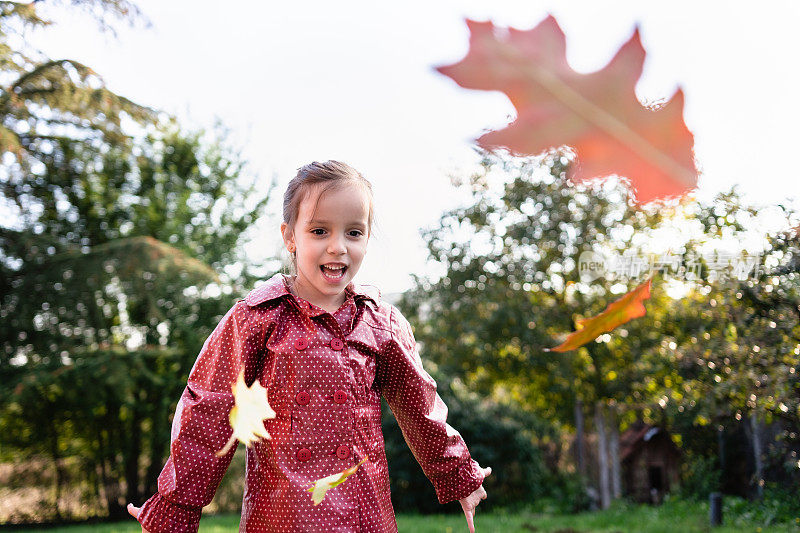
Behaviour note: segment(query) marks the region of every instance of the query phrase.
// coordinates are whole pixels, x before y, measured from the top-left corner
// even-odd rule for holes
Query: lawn
[[[622,532],[667,533],[717,532],[722,533],[775,533],[800,532],[800,516],[789,523],[760,526],[746,513],[731,514],[732,507],[726,504],[723,511],[726,518],[723,526],[712,529],[709,524],[707,504],[672,501],[657,507],[634,505],[616,501],[611,508],[602,512],[566,514],[547,514],[524,511],[507,512],[497,511],[482,513],[478,511],[475,521],[476,533],[500,532],[581,533],[617,533]],[[450,533],[467,531],[464,515],[431,515],[397,514],[398,531],[410,533]],[[132,520],[125,522],[90,525],[80,525],[36,530],[27,528],[23,531],[46,531],[50,533],[98,533],[139,532],[138,524]],[[200,528],[200,533],[232,533],[238,531],[239,515],[234,515],[204,516]]]

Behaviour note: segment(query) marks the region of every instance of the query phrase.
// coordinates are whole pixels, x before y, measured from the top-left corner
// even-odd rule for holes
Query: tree
[[[155,110],[133,102],[107,89],[101,77],[89,67],[71,59],[50,59],[40,52],[23,45],[25,28],[45,26],[53,23],[41,17],[38,9],[42,4],[34,0],[29,3],[0,1],[0,71],[2,78],[0,85],[0,154],[14,153],[15,161],[4,160],[4,193],[7,198],[17,200],[13,183],[21,186],[29,179],[42,174],[41,160],[46,156],[57,157],[64,146],[79,143],[124,143],[130,137],[122,128],[122,121],[127,118],[144,125],[153,121],[157,114]],[[113,25],[108,23],[105,16],[110,14],[133,24],[146,20],[135,5],[125,0],[78,0],[70,3],[93,13],[102,29],[113,31]]]
[[[702,225],[702,237],[690,243],[686,251],[688,261],[694,261],[699,267],[699,275],[684,298],[674,301],[670,307],[670,321],[664,324],[662,343],[641,357],[656,376],[669,376],[670,381],[652,379],[636,395],[660,396],[672,421],[687,417],[694,425],[714,427],[720,436],[718,454],[722,464],[724,432],[741,429],[750,439],[753,467],[752,492],[759,495],[765,475],[783,485],[800,486],[796,457],[800,450],[800,378],[800,237],[798,233],[798,213],[786,205],[776,206],[783,218],[782,229],[763,236],[762,248],[743,256],[724,250],[704,254],[702,248],[711,238],[724,237],[741,242],[753,225],[759,209],[745,203],[736,190],[718,195],[709,205],[698,204],[690,215]],[[770,464],[759,466],[766,457],[760,453],[762,425],[774,423],[781,428],[776,437],[762,443],[772,451]],[[670,376],[666,368],[676,369],[678,376]],[[732,477],[730,465],[720,464]]]
[[[43,180],[27,188],[27,203],[40,205],[37,217],[20,217],[17,227],[3,227],[0,248],[5,256],[2,271],[0,379],[9,386],[0,397],[0,438],[19,453],[46,453],[56,466],[64,455],[79,456],[85,463],[84,473],[99,486],[96,496],[103,499],[108,516],[125,516],[124,501],[140,501],[143,494],[151,494],[169,442],[168,418],[197,352],[214,325],[253,277],[247,264],[237,278],[223,270],[240,258],[240,244],[247,228],[262,214],[269,197],[255,197],[255,185],[242,183],[246,166],[240,156],[216,136],[208,140],[204,131],[186,133],[171,119],[129,148],[115,145],[102,152],[87,144],[66,145],[61,157],[46,158]],[[41,427],[28,417],[32,413],[50,425]]]
[[[169,120],[137,146],[138,153],[114,146],[101,154],[88,145],[76,145],[63,153],[69,157],[45,158],[46,178],[26,188],[25,204],[36,207],[22,214],[17,227],[0,227],[0,252],[4,258],[0,278],[4,305],[9,306],[9,320],[3,325],[4,339],[23,336],[35,353],[45,353],[51,345],[68,347],[73,344],[59,331],[50,336],[35,329],[33,317],[41,311],[41,302],[61,298],[71,300],[74,296],[64,292],[64,283],[40,286],[40,301],[31,301],[29,292],[19,293],[25,279],[36,279],[36,274],[47,270],[63,257],[73,257],[121,239],[151,237],[218,271],[240,259],[241,240],[245,232],[264,211],[269,195],[255,199],[255,182],[246,187],[242,182],[245,165],[239,156],[216,138],[205,140],[203,131],[188,133],[181,131],[173,120]],[[145,334],[145,343],[156,344],[161,335],[155,328],[153,313],[161,306],[151,305],[137,308],[130,316],[132,322],[151,326]],[[80,308],[68,307],[57,320],[82,329],[79,320],[90,320]],[[74,260],[74,271],[65,275],[87,278],[94,274],[95,264],[87,263],[84,269]],[[94,323],[96,342],[110,341],[113,333],[107,328]],[[138,261],[139,273],[145,272],[151,259],[147,254],[128,259]],[[5,362],[14,355],[14,350],[8,348],[3,356]],[[148,299],[146,293],[136,297]]]
[[[557,338],[573,330],[573,317],[595,315],[627,287],[602,279],[590,284],[581,280],[578,269],[580,253],[588,249],[621,251],[642,248],[637,238],[655,228],[669,210],[636,209],[618,182],[570,188],[563,183],[568,158],[556,151],[540,159],[501,159],[499,155],[482,153],[481,170],[470,178],[472,204],[444,213],[436,227],[423,232],[431,257],[447,271],[437,282],[416,278],[416,287],[401,302],[418,325],[418,338],[426,347],[426,354],[447,374],[458,376],[471,388],[484,394],[519,404],[565,429],[575,427],[575,404],[588,408],[582,417],[594,412],[595,404],[612,400],[626,404],[635,381],[642,379],[634,363],[643,347],[660,342],[658,331],[642,329],[636,339],[626,333],[635,323],[565,355],[543,351],[558,344]],[[651,320],[658,320],[668,296],[657,290],[647,304]],[[624,419],[631,422],[633,413],[627,412]]]
[[[569,188],[561,182],[565,160],[557,153],[540,160],[505,160],[485,153],[481,171],[471,176],[472,203],[444,214],[437,226],[424,232],[432,260],[439,262],[446,273],[437,281],[416,278],[416,287],[400,302],[418,325],[416,335],[442,373],[461,378],[474,391],[521,406],[569,430],[580,428],[584,417],[593,413],[601,449],[607,449],[613,461],[618,454],[614,439],[619,427],[603,415],[606,406],[619,408],[621,429],[638,419],[685,428],[693,422],[717,424],[747,415],[757,405],[765,417],[785,420],[784,441],[797,438],[798,294],[796,216],[785,210],[787,226],[796,229],[769,238],[769,261],[782,264],[750,280],[702,278],[687,282],[688,294],[670,296],[672,273],[657,275],[645,315],[572,352],[557,354],[543,350],[558,344],[558,338],[571,330],[573,317],[596,315],[618,293],[629,289],[626,279],[582,280],[577,269],[581,250],[624,253],[634,257],[650,252],[662,231],[674,228],[684,232],[682,243],[669,252],[683,264],[675,274],[689,275],[693,264],[707,268],[721,262],[719,256],[704,257],[701,246],[722,235],[733,236],[749,227],[748,218],[756,209],[742,205],[735,192],[723,194],[709,203],[683,202],[643,211],[635,210],[614,184]],[[784,464],[784,480],[796,477],[796,444],[787,444],[776,461]],[[618,466],[611,465],[611,475],[601,474],[601,496],[606,505],[613,488],[618,495]],[[611,444],[605,444],[603,426],[609,429]]]
[[[255,182],[246,187],[241,180],[249,172],[238,151],[223,141],[226,131],[218,122],[212,131],[183,131],[174,118],[134,102],[105,88],[102,78],[89,67],[71,59],[51,59],[24,46],[24,29],[52,24],[40,15],[41,2],[21,3],[0,1],[0,149],[3,153],[2,194],[15,216],[0,226],[0,378],[4,384],[0,399],[0,437],[5,452],[25,456],[44,452],[55,467],[54,516],[59,517],[59,491],[66,474],[63,457],[80,457],[84,477],[93,483],[110,516],[125,516],[124,503],[151,492],[170,438],[164,424],[198,349],[234,296],[256,278],[239,253],[244,232],[261,214],[269,197],[255,198]],[[113,30],[108,14],[132,24],[144,19],[135,5],[124,0],[77,0],[68,5],[90,11],[103,30]],[[239,261],[240,272],[225,270]]]
[[[3,447],[13,449],[15,459],[43,454],[50,457],[55,473],[54,518],[62,518],[59,508],[60,488],[67,478],[63,459],[75,457],[83,475],[78,477],[96,488],[96,497],[103,500],[109,516],[124,516],[124,499],[141,498],[143,490],[154,489],[153,483],[170,437],[166,425],[170,406],[182,391],[180,376],[194,360],[190,351],[209,331],[205,317],[222,314],[228,299],[185,290],[190,286],[205,286],[220,281],[213,269],[150,237],[117,240],[93,248],[89,253],[71,253],[51,258],[44,268],[26,272],[0,310],[5,322],[17,314],[13,322],[32,323],[30,337],[23,329],[15,339],[12,331],[3,330],[6,351],[17,340],[16,356],[0,367],[0,376],[6,385],[0,395],[0,423]],[[136,321],[140,311],[156,324],[152,329],[162,336],[153,343],[145,343],[147,325]],[[49,349],[39,346],[46,339],[50,339]],[[194,317],[184,315],[195,308]]]

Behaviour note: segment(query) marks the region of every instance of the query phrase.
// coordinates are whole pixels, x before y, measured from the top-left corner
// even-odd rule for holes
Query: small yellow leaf
[[[359,463],[343,471],[317,480],[313,483],[312,487],[306,490],[312,493],[312,500],[316,506],[322,501],[325,495],[328,490],[337,486],[342,483],[359,468],[359,466],[369,459],[365,456]]]
[[[270,438],[264,424],[264,420],[273,418],[277,415],[269,405],[267,395],[267,389],[256,379],[251,387],[247,387],[244,378],[244,371],[242,368],[237,380],[232,387],[235,403],[229,414],[229,418],[233,433],[229,441],[216,455],[221,457],[226,455],[237,439],[248,447],[260,438]]]

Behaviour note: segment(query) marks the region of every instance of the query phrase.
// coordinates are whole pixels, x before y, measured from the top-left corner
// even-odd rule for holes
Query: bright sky
[[[118,39],[100,33],[88,18],[53,12],[56,25],[31,35],[29,41],[53,58],[75,58],[96,70],[113,90],[137,102],[179,114],[187,125],[210,125],[216,115],[234,131],[231,140],[240,146],[265,187],[274,174],[280,179],[269,216],[247,249],[256,261],[275,256],[282,245],[279,228],[283,190],[299,167],[314,160],[340,159],[354,166],[374,183],[377,228],[356,282],[376,284],[385,294],[410,288],[410,273],[435,275],[418,229],[434,224],[442,212],[467,198],[451,186],[448,173],[466,174],[477,163],[470,144],[486,129],[504,127],[516,112],[503,93],[461,89],[450,79],[433,71],[434,66],[454,63],[466,55],[469,34],[464,18],[493,21],[497,25],[529,29],[552,12],[567,36],[568,61],[577,71],[590,72],[604,66],[638,23],[647,58],[637,92],[643,101],[670,97],[679,84],[686,94],[685,120],[695,136],[695,153],[702,166],[699,195],[707,197],[738,182],[750,201],[773,204],[799,192],[797,169],[786,158],[798,150],[800,115],[800,31],[800,5],[796,0],[748,2],[546,0],[458,0],[383,2],[370,1],[242,2],[231,4],[193,0],[144,0],[136,2],[155,25],[149,30],[121,28]]]

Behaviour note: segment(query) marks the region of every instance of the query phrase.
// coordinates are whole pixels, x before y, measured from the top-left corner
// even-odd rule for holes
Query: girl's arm
[[[248,324],[248,307],[244,300],[239,300],[225,315],[205,342],[190,372],[186,386],[177,405],[171,431],[170,455],[158,478],[158,491],[143,504],[137,519],[149,533],[174,532],[194,532],[198,530],[202,508],[211,502],[219,484],[235,452],[235,444],[223,458],[214,454],[225,445],[233,433],[229,421],[229,413],[234,404],[232,386],[244,364],[246,381],[249,385],[254,380],[257,351],[262,344],[255,334],[259,329]]]
[[[377,365],[377,376],[381,390],[397,420],[406,441],[425,474],[432,483],[440,503],[463,499],[475,492],[482,484],[485,472],[471,456],[461,435],[446,422],[448,410],[437,392],[437,385],[423,367],[410,324],[397,308],[392,305],[390,318],[392,339],[381,352]]]

